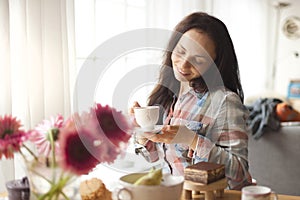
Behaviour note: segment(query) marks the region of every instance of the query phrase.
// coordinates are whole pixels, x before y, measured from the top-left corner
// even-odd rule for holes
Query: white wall
[[[295,40],[289,39],[283,34],[282,30],[282,26],[286,18],[293,15],[300,17],[300,0],[290,0],[290,6],[286,7],[287,8],[282,9],[280,22],[279,29],[280,27],[278,38],[278,46],[277,66],[275,81],[275,91],[287,97],[287,90],[290,79],[300,79],[300,56],[295,56],[295,53],[300,53],[300,38]]]
[[[300,54],[300,39],[294,40],[289,39],[282,33],[282,26],[286,18],[292,15],[300,17],[300,0],[267,0],[263,1],[259,0],[225,0],[229,5],[224,6],[224,1],[220,0],[214,0],[213,9],[212,14],[220,18],[226,25],[231,35],[236,51],[239,63],[242,85],[244,90],[246,102],[250,102],[259,97],[278,97],[282,99],[287,97],[288,87],[290,79],[300,79],[300,56],[295,56],[296,52]],[[291,5],[281,9],[279,14],[277,7],[278,2],[286,2]],[[275,70],[274,76],[272,71]]]
[[[233,41],[238,59],[242,84],[245,95],[245,100],[249,97],[254,96],[265,91],[267,87],[268,67],[270,67],[270,58],[271,52],[265,49],[269,49],[272,44],[272,29],[273,25],[272,20],[272,4],[273,0],[267,0],[263,1],[259,0],[214,0],[212,14],[222,20],[227,27]]]

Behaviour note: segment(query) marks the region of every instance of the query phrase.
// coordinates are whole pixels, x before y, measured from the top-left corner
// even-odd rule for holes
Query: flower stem
[[[53,172],[52,177],[53,178],[53,182],[56,182],[56,173],[54,169],[56,165],[55,147],[55,142],[53,137],[53,133],[52,128],[49,132],[49,137],[51,146],[52,160],[50,164]]]
[[[49,183],[50,184],[52,184],[51,180],[50,180],[43,175],[36,171],[32,169],[30,170],[35,174],[39,176]]]
[[[63,191],[63,189],[67,184],[71,177],[67,176],[66,178],[62,177],[60,178],[58,183],[53,183],[49,191],[38,198],[38,200],[43,200],[47,199],[52,200],[53,197],[56,200],[58,199],[60,194],[67,200],[70,200]]]
[[[50,130],[49,135],[50,142],[51,146],[52,160],[51,164],[52,168],[54,168],[56,163],[55,148],[55,142],[53,137],[53,133],[52,130]]]
[[[35,155],[33,151],[31,151],[31,149],[24,144],[23,143],[23,147],[30,153],[30,156],[31,154],[33,158],[37,161],[38,161],[38,157]]]

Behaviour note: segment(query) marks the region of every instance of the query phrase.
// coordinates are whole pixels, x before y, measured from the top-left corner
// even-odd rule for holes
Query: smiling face
[[[205,33],[195,29],[191,29],[183,34],[183,35],[175,47],[171,57],[174,73],[177,80],[185,82],[199,77],[204,74],[211,65],[216,57],[215,48],[214,43],[209,36]]]

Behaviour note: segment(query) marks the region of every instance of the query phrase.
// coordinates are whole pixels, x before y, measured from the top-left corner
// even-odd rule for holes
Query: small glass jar
[[[29,183],[27,177],[24,177],[24,178],[16,180],[13,180],[6,182],[6,186],[8,193],[8,199],[11,200],[29,200],[30,198],[30,190]]]

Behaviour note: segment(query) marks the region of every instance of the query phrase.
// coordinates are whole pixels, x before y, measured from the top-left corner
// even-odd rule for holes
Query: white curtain
[[[145,28],[158,28],[172,30],[176,24],[185,16],[193,11],[208,10],[211,6],[211,0],[205,0],[201,1],[197,0],[165,0],[161,1],[155,0],[87,0],[83,1],[75,1],[75,13],[76,63],[79,69],[84,64],[88,63],[92,65],[99,61],[102,57],[89,57],[91,53],[100,45],[113,37],[128,31]],[[144,48],[119,57],[118,59],[113,61],[111,65],[99,82],[98,88],[95,92],[95,97],[96,101],[105,104],[111,104],[111,97],[119,80],[132,70],[138,67],[148,65],[159,65],[161,62],[161,54],[158,50],[154,51],[147,50]],[[154,85],[146,85],[140,88],[132,94],[132,98],[128,102],[129,106],[131,101],[138,100],[142,105],[146,103],[147,96]],[[122,110],[128,110],[123,107],[118,107]],[[149,74],[144,75],[149,77]]]
[[[75,64],[74,33],[74,11],[73,0],[0,0],[0,95],[0,115],[11,114],[21,120],[26,130],[32,128],[44,119],[48,118],[59,113],[65,116],[69,116],[71,109],[71,101],[74,77],[76,72]],[[3,191],[5,181],[10,180],[22,175],[22,171],[17,170],[14,174],[13,161],[6,161],[0,161],[0,191]]]
[[[240,71],[242,83],[245,94],[245,99],[254,95],[265,92],[268,88],[271,76],[268,72],[272,66],[272,52],[274,40],[274,0],[268,0],[264,1],[258,0],[205,0],[201,1],[197,0],[165,0],[161,1],[155,0],[118,0],[114,1],[104,0],[88,0],[84,2],[79,1],[75,1],[75,12],[76,16],[80,16],[76,22],[76,45],[77,58],[76,62],[79,67],[91,51],[106,40],[116,35],[129,30],[140,28],[159,28],[172,30],[177,23],[185,16],[194,11],[204,11],[217,17],[223,21],[226,25],[232,38],[236,51],[240,67]],[[123,69],[130,59],[137,64],[138,59],[146,60],[146,57],[133,55],[129,58],[124,58],[123,63],[119,64]],[[117,67],[117,73],[120,73],[120,67]],[[160,57],[152,57],[158,61]],[[136,96],[146,96],[144,94]],[[107,99],[103,102],[109,102]]]

